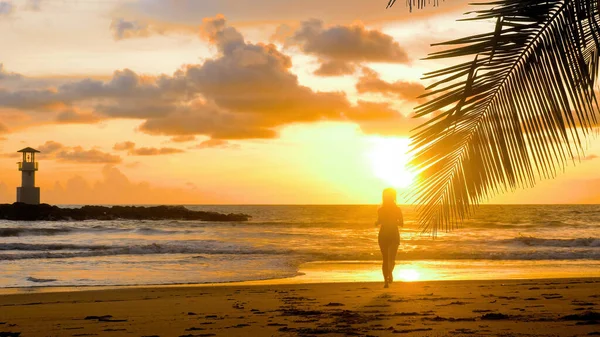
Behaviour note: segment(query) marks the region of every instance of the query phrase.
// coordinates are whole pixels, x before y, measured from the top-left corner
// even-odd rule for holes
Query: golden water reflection
[[[598,264],[589,260],[575,261],[486,261],[476,260],[428,261],[397,261],[393,279],[400,282],[438,281],[459,280],[488,280],[556,278],[575,277],[589,277],[591,269],[597,268]],[[383,282],[380,261],[324,261],[322,262],[311,262],[301,265],[299,270],[302,275],[294,278],[288,279],[289,283],[351,282]]]
[[[372,282],[382,281],[381,262],[349,261],[341,262],[312,262],[302,265],[300,270],[304,275],[298,277],[296,281],[305,282]],[[418,263],[402,263],[397,264],[393,274],[395,280],[405,282],[438,280],[439,277],[435,269],[427,267],[417,262]]]

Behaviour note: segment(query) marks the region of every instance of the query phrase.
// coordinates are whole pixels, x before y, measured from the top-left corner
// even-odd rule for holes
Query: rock
[[[251,216],[244,214],[225,214],[214,212],[194,211],[182,206],[153,206],[149,207],[137,206],[114,206],[110,207],[102,206],[84,206],[80,208],[60,208],[56,206],[46,204],[32,205],[21,203],[15,203],[11,204],[0,204],[0,219],[6,220],[23,221],[66,221],[132,219],[133,220],[188,220],[211,221],[248,221]]]

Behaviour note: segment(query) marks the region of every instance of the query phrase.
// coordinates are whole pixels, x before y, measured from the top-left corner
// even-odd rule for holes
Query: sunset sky
[[[455,23],[469,9],[464,0],[442,1],[440,7],[409,13],[402,0],[392,9],[385,10],[386,0],[349,0],[341,1],[291,0],[0,0],[0,202],[13,202],[20,177],[17,151],[29,145],[41,151],[37,183],[42,189],[42,202],[65,204],[169,203],[318,204],[378,203],[382,188],[395,184],[401,191],[411,177],[404,167],[409,131],[422,122],[409,117],[427,83],[419,80],[423,73],[452,63],[422,60],[431,51],[430,44],[488,30],[493,23]],[[600,203],[599,140],[594,139],[578,166],[571,166],[555,180],[542,182],[537,188],[499,196],[490,203]]]

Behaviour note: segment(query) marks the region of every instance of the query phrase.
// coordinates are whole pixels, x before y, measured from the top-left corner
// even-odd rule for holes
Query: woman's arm
[[[401,210],[398,206],[398,225],[399,227],[403,227],[404,223],[403,222],[403,215]]]

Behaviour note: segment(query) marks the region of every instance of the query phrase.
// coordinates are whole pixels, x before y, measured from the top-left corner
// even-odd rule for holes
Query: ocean
[[[0,221],[0,288],[9,288],[189,284],[271,280],[284,282],[380,281],[380,254],[377,242],[378,229],[374,225],[378,205],[329,206],[185,206],[193,210],[251,214],[253,220],[242,223],[230,223],[187,221],[142,221],[24,222]],[[548,277],[587,277],[600,276],[600,205],[487,205],[479,207],[473,218],[465,221],[459,229],[448,233],[440,231],[435,239],[420,233],[416,221],[416,209],[412,206],[402,206],[405,220],[397,260],[396,277],[406,281],[429,280],[537,278]]]

